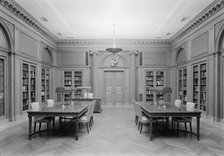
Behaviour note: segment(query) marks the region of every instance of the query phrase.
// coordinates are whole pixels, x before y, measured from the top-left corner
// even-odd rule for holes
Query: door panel
[[[105,96],[105,100],[104,100],[107,105],[119,105],[123,104],[124,100],[123,101],[124,97],[124,72],[122,71],[106,71],[104,74],[104,86]]]
[[[113,84],[112,79],[113,81],[112,74],[113,73],[107,72],[106,71],[104,76],[105,82],[105,87],[106,85],[105,90],[105,100],[106,98],[105,102],[110,105],[114,102],[112,101],[113,99],[112,95],[114,94],[112,94],[113,90]]]

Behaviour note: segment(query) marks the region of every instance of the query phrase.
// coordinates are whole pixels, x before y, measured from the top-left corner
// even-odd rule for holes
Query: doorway
[[[104,101],[105,105],[109,105],[113,106],[120,105],[124,104],[124,99],[125,95],[124,90],[124,71],[105,71],[104,74],[104,90],[103,88],[104,94]]]

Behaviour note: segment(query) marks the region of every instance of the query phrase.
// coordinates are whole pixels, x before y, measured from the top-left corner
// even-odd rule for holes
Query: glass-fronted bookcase
[[[145,78],[145,85],[146,89],[144,90],[146,90],[145,95],[145,101],[152,104],[159,99],[162,100],[164,99],[163,94],[162,92],[156,91],[152,91],[155,89],[162,90],[165,85],[165,72],[161,70],[155,71],[146,71]]]
[[[63,78],[64,79],[63,82],[65,88],[68,89],[73,89],[79,87],[81,87],[83,84],[83,72],[81,71],[64,71]],[[72,98],[81,97],[82,95],[82,91],[81,89],[77,89],[72,96],[70,93],[65,93],[64,98],[65,101],[71,100],[69,99]]]
[[[32,64],[24,62],[22,64],[22,110],[28,110],[30,107],[30,103],[36,101],[36,66]]]
[[[186,104],[187,100],[187,67],[181,67],[183,68],[179,68],[178,71],[178,98],[183,102],[181,103]]]
[[[42,67],[41,72],[41,101],[42,103],[46,103],[46,100],[49,99],[50,99],[50,69],[48,68]]]
[[[5,60],[2,58],[0,58],[0,117],[5,116]]]
[[[193,97],[193,101],[195,104],[195,108],[205,111],[206,111],[206,103],[207,85],[207,67],[205,62],[201,62],[203,63],[200,63],[193,65]]]

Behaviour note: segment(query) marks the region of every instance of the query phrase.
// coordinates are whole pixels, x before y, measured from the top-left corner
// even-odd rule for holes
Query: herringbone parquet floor
[[[51,134],[48,137],[44,132],[41,138],[39,135],[34,136],[31,141],[28,138],[28,121],[27,116],[20,120],[20,122],[6,126],[0,130],[0,156],[6,156],[8,155],[17,156],[77,156],[121,156],[148,156],[152,155],[167,156],[211,156],[224,155],[224,129],[219,126],[212,126],[205,121],[201,121],[201,137],[199,142],[195,136],[186,135],[181,133],[178,137],[174,135],[169,135],[155,134],[155,139],[152,141],[149,140],[148,130],[145,126],[142,134],[140,134],[134,122],[134,110],[130,107],[112,107],[110,108],[103,108],[103,112],[101,113],[94,114],[94,118],[95,122],[89,134],[88,134],[85,125],[80,130],[79,141],[74,140],[71,134],[63,135],[57,135]],[[194,126],[192,130],[196,130]]]

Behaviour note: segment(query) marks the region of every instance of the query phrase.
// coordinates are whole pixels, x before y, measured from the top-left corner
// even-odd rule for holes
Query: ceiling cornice
[[[100,46],[107,45],[105,46],[111,45],[112,47],[112,40],[96,39],[85,39],[81,40],[61,40],[57,42],[57,44],[59,47],[64,46],[96,46]],[[116,40],[116,45],[122,46],[120,45],[127,46],[133,45],[142,46],[171,46],[171,42],[170,42],[167,40],[158,40],[144,39],[146,40],[140,39],[118,39],[120,40]]]
[[[176,34],[170,41],[170,42],[175,43],[175,42],[188,34],[193,30],[203,23],[215,14],[224,8],[224,0],[217,0],[215,1],[205,9],[198,15],[194,18],[185,26],[179,31]]]
[[[50,32],[49,32],[47,28],[45,27],[31,15],[25,10],[17,3],[13,0],[0,0],[0,5],[2,6],[8,10],[12,13],[17,17],[34,29],[41,34],[52,41],[56,43],[58,39]]]
[[[17,17],[23,21],[38,32],[47,38],[56,43],[57,43],[57,46],[73,45],[77,46],[84,45],[108,45],[112,43],[110,41],[102,40],[91,40],[87,39],[77,40],[60,40],[45,27],[31,15],[18,4],[13,0],[0,0],[0,5],[2,6],[11,12]],[[216,0],[210,5],[205,9],[197,16],[193,19],[184,27],[174,35],[175,36],[168,40],[153,40],[149,39],[143,40],[122,40],[118,41],[118,44],[127,45],[137,45],[150,46],[155,45],[166,46],[170,46],[178,40],[182,38],[188,34],[193,30],[203,23],[208,19],[218,12],[222,9],[224,8],[224,0]]]

